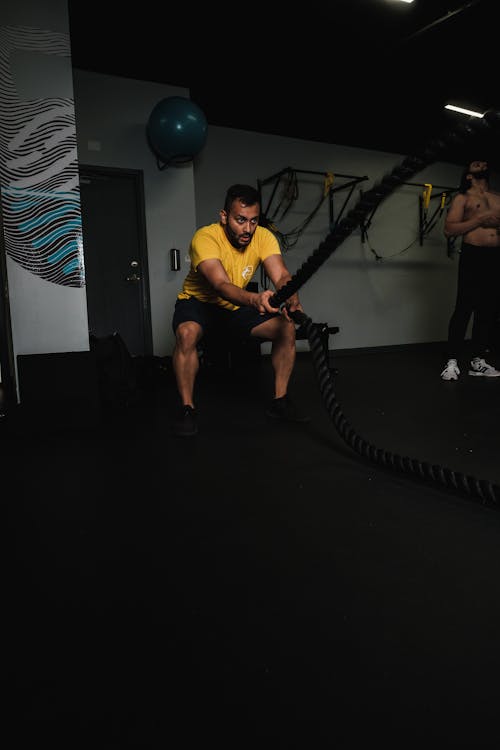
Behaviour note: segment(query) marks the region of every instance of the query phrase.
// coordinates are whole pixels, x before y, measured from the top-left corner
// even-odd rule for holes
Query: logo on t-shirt
[[[254,272],[253,266],[249,265],[244,268],[242,272],[242,276],[245,281],[248,281],[253,275],[253,270]]]

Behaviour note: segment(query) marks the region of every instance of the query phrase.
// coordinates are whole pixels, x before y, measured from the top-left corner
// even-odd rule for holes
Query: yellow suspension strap
[[[440,194],[440,201],[430,219],[425,222],[424,230],[423,234],[429,234],[431,230],[435,227],[437,223],[441,218],[443,214],[444,209],[446,205],[448,193],[445,191]]]
[[[428,183],[424,184],[423,196],[423,200],[424,210],[427,211],[430,202],[432,191],[432,184]]]
[[[334,183],[335,177],[333,173],[329,172],[328,171],[325,175],[324,184],[324,197],[326,197],[330,191]]]
[[[422,196],[419,197],[419,223],[420,227],[419,236],[419,242],[422,247],[427,223],[427,216],[432,190],[432,184],[426,182],[424,185]]]

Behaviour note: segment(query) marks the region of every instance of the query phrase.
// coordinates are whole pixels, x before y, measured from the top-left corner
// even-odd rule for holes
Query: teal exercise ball
[[[208,127],[206,118],[200,107],[188,98],[177,96],[172,96],[160,100],[151,111],[146,127],[147,139],[152,150],[165,166],[179,164],[191,161],[205,145]]]

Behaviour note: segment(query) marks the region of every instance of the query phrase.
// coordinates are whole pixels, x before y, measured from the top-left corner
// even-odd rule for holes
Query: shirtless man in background
[[[459,191],[452,201],[445,220],[444,233],[447,238],[461,236],[462,240],[459,259],[456,302],[448,327],[447,363],[441,374],[442,380],[457,380],[460,373],[458,362],[463,351],[466,332],[472,315],[473,319],[471,342],[472,346],[469,376],[500,377],[500,371],[486,361],[486,357],[490,355],[490,340],[497,308],[500,284],[500,194],[490,190],[488,162],[475,159],[467,165],[462,175]]]

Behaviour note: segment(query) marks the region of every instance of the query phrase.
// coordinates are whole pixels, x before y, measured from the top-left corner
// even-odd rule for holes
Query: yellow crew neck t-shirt
[[[178,295],[178,299],[187,299],[194,297],[201,301],[217,304],[228,309],[235,310],[237,306],[217,295],[208,281],[197,269],[200,262],[215,258],[220,260],[231,282],[240,288],[245,288],[251,280],[259,266],[265,259],[274,254],[282,254],[277,238],[268,228],[257,226],[250,242],[243,250],[239,250],[232,246],[225,233],[223,226],[219,223],[213,223],[197,230],[193,236],[189,250],[191,266],[183,284],[182,290]]]

